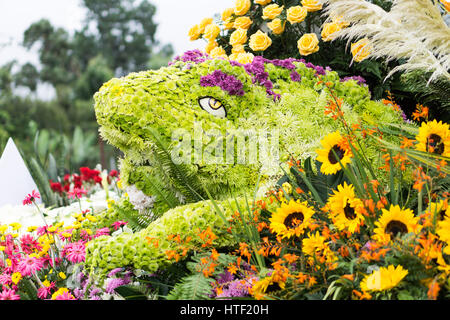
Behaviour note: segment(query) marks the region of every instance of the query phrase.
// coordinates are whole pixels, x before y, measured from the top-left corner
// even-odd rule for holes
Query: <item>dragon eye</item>
[[[211,114],[217,117],[222,118],[226,118],[227,114],[226,110],[223,104],[219,101],[211,97],[203,97],[198,100],[198,102],[201,108]]]

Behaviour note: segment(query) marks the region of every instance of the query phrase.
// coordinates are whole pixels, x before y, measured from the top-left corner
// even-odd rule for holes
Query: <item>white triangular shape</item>
[[[22,205],[24,198],[34,190],[39,191],[31,175],[12,138],[9,139],[0,159],[0,207],[7,205]],[[40,198],[36,202],[41,203]]]

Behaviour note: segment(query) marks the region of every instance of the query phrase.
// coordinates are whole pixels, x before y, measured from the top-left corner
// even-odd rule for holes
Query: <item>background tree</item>
[[[97,139],[84,139],[95,147],[83,146],[91,151],[76,157],[77,163],[60,162],[65,164],[65,170],[77,169],[76,166],[94,166],[101,161],[104,167],[110,167],[109,158],[116,158],[117,150],[103,144],[98,135],[98,130],[93,107],[93,95],[104,83],[113,77],[161,66],[167,64],[174,52],[170,44],[160,45],[155,36],[157,25],[153,20],[157,9],[147,0],[80,0],[81,4],[86,8],[87,14],[80,29],[71,34],[63,28],[55,27],[45,18],[31,24],[24,33],[22,45],[29,50],[37,50],[39,65],[28,63],[20,66],[13,60],[0,68],[0,151],[5,147],[7,136],[12,136],[24,154],[31,154],[35,150],[34,140],[39,131],[48,131],[51,139],[40,139],[40,141],[53,141],[54,146],[48,149],[55,153],[55,157],[67,158],[64,145],[70,145],[70,140],[80,135],[74,134],[75,130],[81,130],[86,136],[97,135]],[[55,91],[54,98],[50,101],[42,101],[36,93],[41,84]],[[57,147],[55,141],[61,141],[61,147]]]

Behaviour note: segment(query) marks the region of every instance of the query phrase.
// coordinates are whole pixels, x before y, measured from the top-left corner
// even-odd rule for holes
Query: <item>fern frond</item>
[[[359,38],[366,37],[370,40],[371,48],[370,56],[374,58],[383,58],[388,61],[404,59],[406,62],[399,65],[390,72],[386,78],[392,76],[395,72],[404,71],[422,70],[431,72],[428,83],[440,77],[450,79],[449,69],[450,65],[450,30],[443,20],[438,9],[431,0],[394,0],[391,9],[388,13],[380,7],[367,1],[359,0],[327,0],[328,5],[324,11],[329,18],[341,16],[344,21],[349,22],[350,26],[335,33],[335,39],[341,38],[348,40],[347,44]]]
[[[178,283],[174,287],[167,296],[167,300],[202,300],[209,299],[208,295],[212,293],[212,284],[214,280],[204,277],[201,273],[198,273],[185,277]]]
[[[158,166],[161,166],[170,178],[175,186],[181,193],[185,197],[187,202],[195,202],[205,200],[206,197],[202,194],[203,186],[201,182],[194,171],[189,169],[185,164],[175,164],[172,159],[170,148],[163,141],[159,135],[155,130],[151,129],[150,131],[152,135],[153,149],[153,155],[156,160]]]
[[[123,220],[127,221],[130,228],[135,232],[139,231],[146,228],[146,227],[154,220],[149,217],[145,215],[141,215],[138,210],[129,210],[125,209],[118,205],[114,204],[113,205],[113,206],[115,210],[119,215],[119,217]]]

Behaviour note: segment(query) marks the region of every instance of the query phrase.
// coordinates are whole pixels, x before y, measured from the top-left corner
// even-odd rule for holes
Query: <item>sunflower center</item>
[[[334,165],[335,164],[339,162],[339,160],[343,159],[345,152],[342,148],[337,145],[334,145],[331,149],[328,154],[328,159],[330,163]],[[334,154],[333,152],[334,150]]]
[[[284,220],[284,225],[288,228],[294,227],[297,224],[302,222],[304,218],[304,215],[300,212],[292,212],[294,213],[290,213]]]
[[[442,143],[442,139],[439,135],[435,134],[432,134],[428,136],[427,141],[427,152],[429,148],[430,147],[431,147],[433,151],[432,150],[433,153],[441,155],[444,151],[444,144]]]
[[[407,233],[408,230],[406,225],[404,223],[397,220],[393,220],[389,222],[386,227],[386,233],[390,233],[393,237],[396,237],[399,233],[402,234]]]
[[[271,284],[270,284],[267,288],[265,292],[267,293],[277,291],[283,289],[279,286],[278,282],[276,282]]]
[[[443,208],[438,214],[439,220],[441,221],[445,219],[445,214],[446,212]]]
[[[347,200],[347,203],[343,210],[344,210],[345,217],[350,220],[352,220],[356,218],[355,209],[352,207],[351,207],[349,202]]]

